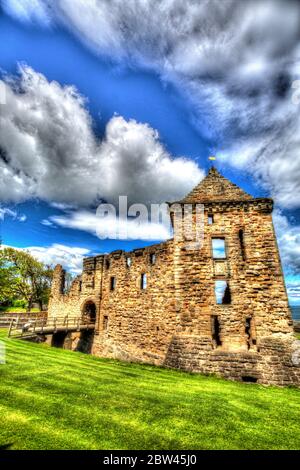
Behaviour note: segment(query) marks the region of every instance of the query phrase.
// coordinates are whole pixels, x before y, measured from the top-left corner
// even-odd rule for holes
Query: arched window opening
[[[141,289],[144,290],[147,288],[147,275],[144,273],[142,273],[141,276]]]
[[[96,321],[96,306],[94,302],[92,301],[87,301],[84,305],[82,316],[83,321],[87,323],[95,323]]]

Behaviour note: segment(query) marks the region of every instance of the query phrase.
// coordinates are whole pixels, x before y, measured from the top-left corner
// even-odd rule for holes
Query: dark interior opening
[[[67,334],[66,332],[58,332],[53,334],[51,344],[52,347],[61,348],[65,347],[64,346],[64,344]]]
[[[88,323],[95,323],[96,321],[96,306],[94,302],[90,301],[89,301],[84,305],[83,314],[83,319]]]
[[[83,330],[80,334],[80,336],[78,344],[76,348],[76,352],[81,352],[86,354],[90,354],[92,349],[93,339],[94,335],[94,331],[88,330]]]
[[[242,380],[243,382],[252,383],[257,383],[257,379],[258,380],[256,377],[250,376],[242,376]]]
[[[221,336],[220,338],[220,333],[221,327],[220,329],[220,324],[218,316],[213,315],[211,319],[212,333],[212,337],[213,343],[215,347],[218,347],[222,345]]]
[[[245,244],[244,243],[244,232],[241,228],[239,231],[239,238],[241,254],[243,261],[246,261]]]
[[[229,285],[228,282],[224,293],[222,304],[231,304],[231,294]]]
[[[113,275],[110,279],[110,290],[113,291],[115,290],[116,284],[116,279]]]
[[[247,344],[248,351],[253,345],[254,347],[256,344],[256,339],[254,335],[254,330],[253,317],[247,317],[245,321],[245,332]]]

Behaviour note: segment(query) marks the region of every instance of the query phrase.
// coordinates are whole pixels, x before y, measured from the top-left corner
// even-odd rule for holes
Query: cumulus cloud
[[[154,4],[151,0],[122,1],[86,0],[37,0],[33,1],[1,0],[6,11],[25,21],[37,21],[46,26],[58,24],[65,26],[97,54],[105,54],[116,61],[153,70],[165,80],[173,83],[184,96],[189,105],[192,123],[213,142],[212,146],[220,161],[250,174],[269,191],[281,208],[300,208],[300,107],[295,101],[293,83],[300,78],[300,2],[284,0],[249,0],[245,2],[238,0],[185,0],[162,0]],[[85,108],[84,99],[72,88],[61,87],[29,69],[22,70],[21,95],[13,82],[5,85],[5,96],[9,101],[10,114],[3,123],[4,135],[0,136],[5,145],[0,152],[0,171],[4,183],[0,188],[0,196],[17,201],[33,195],[60,203],[86,205],[98,198],[116,199],[117,194],[124,193],[141,202],[148,201],[154,193],[161,200],[176,199],[174,192],[185,194],[202,177],[202,173],[192,162],[182,159],[172,159],[160,143],[156,131],[145,125],[115,117],[109,122],[104,142],[97,142],[93,134],[91,120]],[[274,217],[284,264],[295,271],[299,270],[299,226],[291,224],[282,212],[277,212]],[[64,215],[62,223],[79,224],[78,216]]]
[[[89,256],[93,255],[89,249],[78,247],[69,246],[55,243],[49,246],[31,246],[22,248],[16,247],[11,247],[19,250],[28,251],[31,255],[39,261],[45,264],[53,267],[57,264],[61,264],[66,270],[73,274],[79,274],[82,272],[82,268],[83,258]],[[7,245],[3,245],[0,249],[3,248],[10,247]]]
[[[104,139],[100,141],[94,136],[91,118],[85,106],[85,99],[71,86],[64,87],[55,82],[48,82],[47,78],[24,65],[20,70],[20,79],[8,78],[5,83],[7,104],[0,108],[0,168],[2,183],[0,187],[0,200],[18,201],[37,196],[41,199],[67,205],[90,205],[101,199],[115,202],[119,195],[126,195],[131,202],[156,202],[175,199],[189,191],[204,175],[195,162],[184,158],[174,158],[168,153],[160,142],[158,132],[146,124],[139,123],[134,120],[126,121],[122,116],[115,116],[108,122]]]
[[[55,266],[57,264],[61,264],[63,268],[67,270],[73,274],[79,274],[82,270],[82,264],[83,258],[90,255],[90,250],[84,248],[78,247],[72,247],[60,244],[53,244],[48,247],[35,246],[24,248],[26,250],[30,252],[32,256],[39,260],[47,265]]]
[[[213,141],[214,150],[228,163],[247,170],[264,185],[283,207],[300,207],[300,191],[298,183],[300,176],[300,148],[299,144],[300,112],[293,99],[292,82],[300,77],[300,6],[297,0],[250,0],[246,2],[238,0],[185,0],[163,0],[154,3],[150,0],[123,1],[119,0],[56,0],[36,0],[37,11],[46,11],[47,15],[39,15],[41,24],[49,24],[49,17],[52,23],[66,26],[97,54],[104,54],[115,60],[154,70],[164,79],[174,83],[187,99],[191,106],[191,117],[194,124]],[[33,18],[32,2],[20,2],[16,0],[5,0],[6,10],[17,15],[21,3],[24,11],[20,18]]]

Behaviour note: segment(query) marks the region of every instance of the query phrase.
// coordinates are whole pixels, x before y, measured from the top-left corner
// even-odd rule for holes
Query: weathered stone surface
[[[64,296],[64,273],[60,265],[55,269],[48,315],[53,316],[67,315],[80,317],[87,309],[87,305],[94,303],[96,315],[96,329],[92,344],[92,353],[99,356],[120,358],[126,360],[143,361],[196,372],[211,373],[236,380],[255,381],[263,384],[300,385],[300,368],[292,360],[294,336],[288,302],[272,220],[273,202],[269,199],[253,198],[212,169],[204,181],[180,203],[204,204],[204,240],[201,248],[189,249],[186,240],[173,239],[161,244],[135,250],[129,254],[119,250],[107,255],[84,259],[82,274],[73,283],[69,293]],[[216,304],[215,285],[216,280],[227,280],[232,302],[220,305]],[[225,239],[226,259],[213,260],[212,237]],[[147,275],[147,287],[142,289],[142,274]],[[195,214],[192,223],[197,223]],[[156,254],[154,263],[151,254]]]

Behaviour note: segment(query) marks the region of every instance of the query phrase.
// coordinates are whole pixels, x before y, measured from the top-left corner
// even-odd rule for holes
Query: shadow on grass
[[[9,450],[13,445],[13,443],[7,443],[9,444],[0,445],[0,451],[5,450]]]

